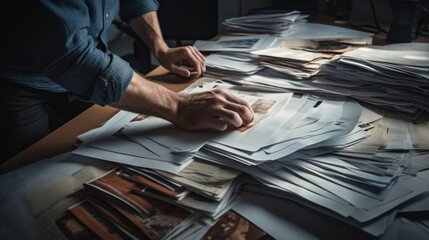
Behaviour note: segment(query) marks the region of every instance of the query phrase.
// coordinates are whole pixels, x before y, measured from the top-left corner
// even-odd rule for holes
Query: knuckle
[[[241,114],[242,115],[247,114],[248,110],[248,108],[246,106],[240,105],[237,107],[237,112]]]
[[[221,89],[213,89],[212,91],[217,94],[221,95],[222,93],[224,96],[225,92],[225,91]]]
[[[234,114],[231,114],[231,120],[232,120],[234,125],[237,127],[241,126],[242,124],[242,120],[240,116],[236,113],[232,113]]]
[[[240,121],[238,120],[241,119],[237,113],[232,111],[226,111],[225,114],[227,118],[234,122]]]
[[[211,94],[214,96],[219,96],[217,95],[221,94],[221,90],[219,89],[212,89],[214,90],[210,90]]]
[[[218,104],[223,102],[223,98],[215,91],[217,90],[211,90],[206,92],[210,95],[207,98],[208,101],[213,105]]]
[[[220,123],[222,124],[218,124],[213,127],[216,129],[216,130],[221,132],[226,130],[228,127],[229,126],[225,123]]]
[[[219,96],[221,95],[216,94],[212,96],[214,97],[213,98],[214,102],[219,103],[224,103],[224,101],[223,97]]]

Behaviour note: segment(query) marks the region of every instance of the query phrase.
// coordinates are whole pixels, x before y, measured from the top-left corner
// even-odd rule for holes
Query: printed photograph
[[[276,101],[264,99],[258,99],[256,102],[251,105],[252,108],[255,113],[260,114],[266,114],[269,110],[276,102]]]
[[[73,240],[97,240],[101,239],[81,222],[70,212],[69,211],[66,215],[57,220],[55,223],[68,239]]]
[[[267,240],[274,239],[265,232],[255,225],[234,211],[230,210],[221,217],[215,225],[214,224],[202,239],[203,240],[262,240]]]
[[[81,221],[84,225],[90,229],[97,235],[102,239],[111,240],[116,240],[127,239],[123,233],[121,233],[119,229],[109,220],[100,214],[97,209],[95,209],[92,205],[85,201],[69,209],[72,214]]]

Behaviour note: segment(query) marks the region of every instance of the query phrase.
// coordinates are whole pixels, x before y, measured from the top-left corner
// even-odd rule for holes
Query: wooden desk
[[[116,114],[119,110],[109,106],[102,107],[98,105],[94,105],[82,113],[48,135],[26,149],[7,161],[0,165],[0,174],[7,172],[34,162],[73,150],[77,139],[77,136],[92,129],[96,128]],[[162,67],[159,67],[146,75],[146,77],[160,83],[162,85],[176,92],[178,92],[182,90],[198,79],[187,79],[170,73]]]

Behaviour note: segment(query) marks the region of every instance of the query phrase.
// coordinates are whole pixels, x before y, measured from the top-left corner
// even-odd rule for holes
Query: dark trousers
[[[50,133],[92,105],[91,103],[76,101],[71,102],[68,100],[67,93],[54,93],[47,91],[32,88],[9,82],[0,79],[0,124],[1,140],[0,163],[4,162]]]

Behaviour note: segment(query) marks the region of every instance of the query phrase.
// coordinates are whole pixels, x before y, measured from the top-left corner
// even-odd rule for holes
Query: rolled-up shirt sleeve
[[[41,30],[41,35],[43,39],[43,44],[38,48],[40,59],[40,65],[48,78],[56,82],[67,90],[76,97],[96,104],[103,105],[119,101],[123,93],[128,86],[132,78],[133,70],[128,63],[112,53],[100,50],[96,45],[94,37],[89,35],[88,30],[90,22],[88,9],[84,1],[68,0],[55,2],[53,1],[43,1],[42,13],[42,22],[45,24]],[[51,33],[55,30],[55,34]]]
[[[121,0],[120,3],[120,9],[119,13],[122,20],[127,23],[134,18],[139,16],[145,13],[158,10],[159,4],[156,0]]]

